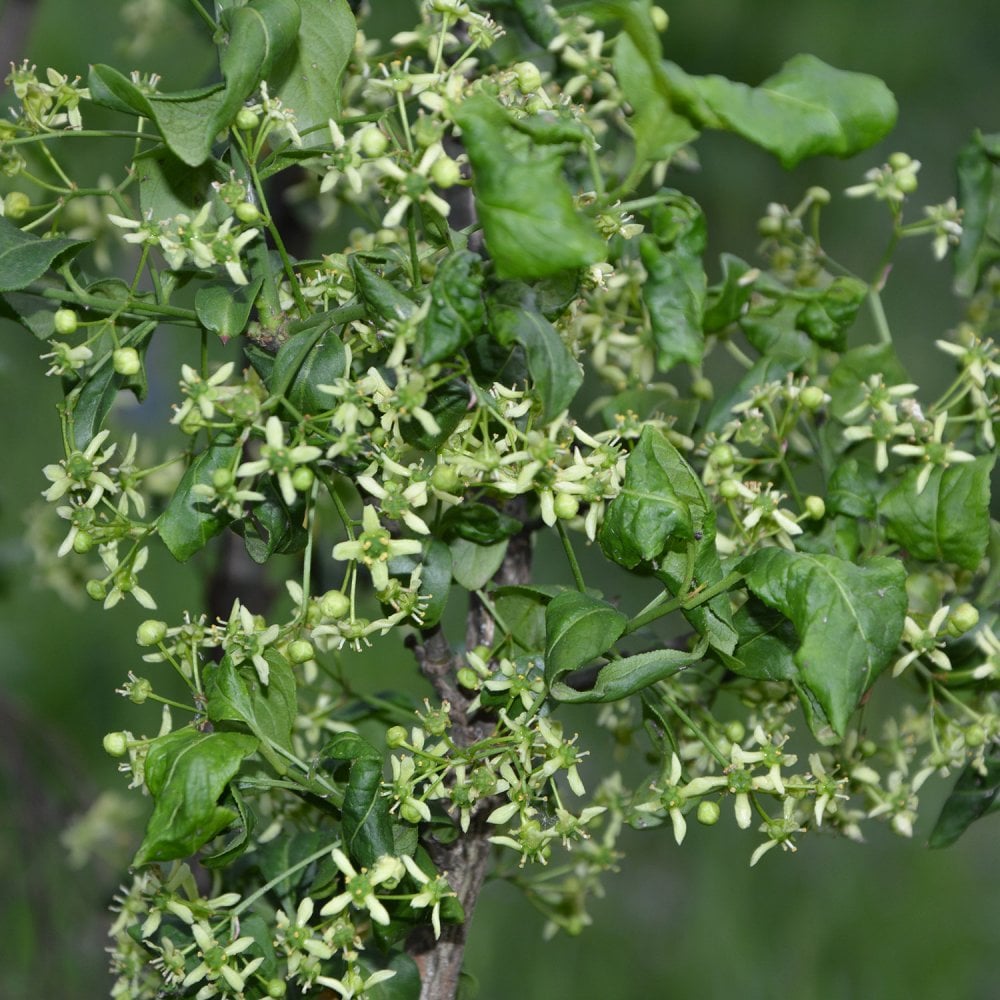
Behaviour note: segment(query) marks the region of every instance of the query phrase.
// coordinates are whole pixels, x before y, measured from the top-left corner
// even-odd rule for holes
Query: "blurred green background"
[[[695,828],[680,850],[665,830],[625,836],[626,861],[592,909],[595,924],[583,937],[541,941],[542,920],[511,888],[494,884],[484,893],[471,934],[468,966],[480,981],[482,1000],[560,998],[727,997],[833,1000],[852,998],[984,1000],[997,996],[1000,871],[996,820],[974,827],[955,849],[936,854],[923,846],[941,788],[925,791],[923,821],[911,843],[872,829],[867,846],[812,835],[795,856],[772,853],[753,871],[746,866],[756,838],[739,835],[727,821],[710,830]],[[69,605],[37,582],[33,537],[24,516],[45,486],[39,468],[58,457],[57,385],[42,377],[39,343],[6,323],[0,327],[0,423],[5,459],[0,488],[0,996],[8,1000],[100,998],[109,992],[104,960],[105,910],[133,843],[136,820],[110,812],[97,836],[106,849],[77,868],[62,835],[67,823],[103,790],[124,785],[100,745],[104,732],[136,722],[113,689],[139,661],[131,636],[142,615],[132,603],[104,616],[93,607]],[[923,161],[917,204],[939,202],[953,192],[954,154],[974,129],[1000,131],[996,40],[1000,35],[1000,7],[966,0],[950,3],[843,0],[678,0],[671,5],[665,52],[690,71],[758,82],[796,52],[809,51],[840,67],[876,73],[896,92],[901,108],[899,127],[886,143],[851,162],[819,160],[787,174],[771,158],[725,135],[708,135],[698,145],[703,171],[672,179],[703,201],[710,227],[710,259],[723,248],[753,258],[756,220],[769,200],[794,203],[811,183],[839,192],[898,148]],[[0,50],[73,74],[100,60],[161,71],[168,90],[198,84],[210,68],[210,54],[180,3],[48,0],[33,4],[0,2]],[[900,353],[929,395],[946,375],[932,344],[959,317],[946,266],[933,267],[927,241],[904,246],[884,297]],[[863,274],[878,258],[887,232],[869,204],[842,204],[827,238],[833,254]],[[162,563],[169,596],[161,611],[168,620],[198,600],[199,570]],[[376,23],[386,35],[408,23],[410,2],[374,0]],[[154,400],[148,419],[163,420],[167,403]],[[102,165],[81,148],[86,170],[97,173]],[[17,17],[28,29],[19,53]]]

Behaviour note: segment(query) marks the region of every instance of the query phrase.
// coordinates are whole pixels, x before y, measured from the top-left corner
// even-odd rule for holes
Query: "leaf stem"
[[[562,520],[557,518],[556,525],[577,589],[583,594],[586,590],[586,586],[567,530]]]

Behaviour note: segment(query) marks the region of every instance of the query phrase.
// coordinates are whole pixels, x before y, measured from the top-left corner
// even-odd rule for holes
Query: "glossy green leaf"
[[[208,330],[218,335],[224,342],[244,332],[257,295],[263,282],[263,276],[259,276],[246,286],[236,289],[230,284],[213,284],[200,287],[195,296],[195,309],[199,322]]]
[[[427,601],[421,605],[422,613],[421,627],[425,629],[433,627],[439,622],[449,597],[452,578],[452,555],[448,545],[439,539],[431,537],[423,540],[423,551],[419,556],[413,555],[398,556],[391,559],[388,567],[391,575],[406,580],[417,567],[421,567],[419,593]]]
[[[4,216],[0,216],[0,292],[16,291],[26,287],[49,270],[82,250],[90,241],[64,237],[44,239],[19,229]]]
[[[828,479],[826,498],[827,510],[831,513],[838,513],[854,518],[864,518],[870,520],[875,517],[877,509],[876,491],[879,485],[874,469],[870,466],[862,466],[856,459],[848,458],[839,462]]]
[[[657,364],[660,371],[667,371],[680,361],[695,365],[700,363],[704,350],[703,315],[707,284],[702,262],[706,241],[705,220],[700,208],[694,200],[677,192],[670,192],[667,200],[652,211],[653,234],[640,237],[640,255],[648,276],[641,287],[657,351]]]
[[[391,324],[410,317],[416,310],[417,305],[391,282],[364,265],[356,255],[352,255],[349,260],[350,268],[355,281],[357,292],[365,304],[372,319]]]
[[[734,616],[734,624],[740,638],[735,661],[727,661],[727,665],[738,674],[760,680],[777,681],[796,681],[799,673],[794,656],[799,644],[795,629],[790,620],[783,614],[752,596]]]
[[[546,630],[545,677],[551,691],[569,673],[585,665],[608,651],[622,634],[627,623],[626,616],[604,601],[589,594],[572,591],[565,591],[553,599],[546,607],[545,618]],[[572,698],[573,691],[562,683],[558,689],[564,698]]]
[[[347,356],[343,344],[335,330],[337,323],[326,313],[318,313],[291,326],[289,338],[279,349],[270,373],[266,380],[268,387],[273,394],[286,396],[293,406],[307,414],[322,412],[331,408],[335,402],[335,398],[317,387],[331,384],[344,375],[347,368]]]
[[[8,319],[30,331],[39,340],[49,340],[54,334],[54,304],[31,294],[12,292],[0,295],[0,318]]]
[[[208,448],[197,456],[185,472],[157,523],[158,534],[175,559],[183,562],[200,549],[213,537],[223,530],[230,520],[224,511],[213,511],[211,502],[191,491],[195,484],[211,485],[212,473],[219,469],[233,469],[241,456],[241,448],[230,439],[220,435]]]
[[[68,395],[65,402],[67,417],[70,423],[73,442],[77,450],[84,450],[93,438],[101,429],[124,382],[123,377],[114,372],[113,366],[106,361],[89,374],[84,382],[73,389]]]
[[[982,773],[972,761],[964,768],[947,800],[944,804],[929,838],[929,847],[940,848],[952,845],[972,823],[996,809],[1000,790],[1000,750],[995,743],[985,757]]]
[[[257,491],[263,494],[264,499],[253,503],[246,508],[243,518],[232,523],[232,529],[243,538],[247,553],[254,562],[263,565],[275,552],[284,554],[302,552],[308,540],[308,533],[305,527],[305,499],[300,494],[291,508],[287,505],[274,478],[270,477],[256,483]]]
[[[723,330],[739,318],[751,297],[753,289],[753,282],[745,280],[751,269],[750,265],[735,255],[724,253],[719,256],[723,274],[721,282],[710,287],[707,291],[702,323],[706,333]]]
[[[245,724],[262,743],[292,750],[291,734],[297,713],[296,684],[293,670],[287,660],[275,650],[268,649],[264,655],[268,665],[268,682],[266,686],[261,684],[255,667],[249,660],[237,667],[227,654],[218,665],[205,669],[206,712],[213,722],[239,722]],[[283,772],[287,768],[283,765],[278,769]]]
[[[296,110],[296,128],[303,134],[303,144],[308,145],[329,142],[329,136],[324,127],[331,118],[336,120],[340,113],[342,76],[351,56],[357,35],[356,23],[347,0],[294,0],[302,15],[297,40],[277,63],[268,77],[273,93],[288,107]],[[321,131],[309,132],[319,127]]]
[[[954,256],[954,286],[957,294],[970,297],[980,286],[983,277],[1000,258],[1000,134],[984,136],[977,130],[960,152],[957,161],[958,185],[958,205],[962,212],[962,231],[959,244]]]
[[[370,1000],[419,1000],[421,992],[421,983],[419,967],[412,957],[404,952],[395,952],[384,965],[375,965],[363,956],[359,963],[366,977],[382,968],[388,969],[396,973],[392,977],[384,980],[365,990],[365,996]],[[442,903],[442,915],[445,907]]]
[[[493,99],[481,93],[467,99],[453,112],[473,169],[473,189],[487,247],[501,278],[543,278],[562,270],[586,266],[604,259],[607,247],[594,228],[578,211],[563,175],[559,153],[534,147],[510,125],[506,110]]]
[[[759,299],[739,317],[739,326],[758,353],[762,355],[772,364],[780,364],[787,370],[795,371],[804,367],[817,353],[817,349],[806,333],[799,329],[798,318],[801,310],[797,303],[779,297],[779,299]]]
[[[869,288],[865,283],[853,277],[842,276],[834,279],[827,287],[798,294],[806,300],[797,314],[797,327],[803,331],[814,341],[829,349],[843,351],[846,345],[846,334],[853,324],[859,310],[869,293]]]
[[[238,771],[243,760],[257,749],[257,739],[250,735],[226,732],[203,733],[193,728],[185,728],[157,738],[150,743],[145,765],[145,782],[155,804],[144,838],[133,862],[137,866],[187,857],[228,826],[237,815],[230,809],[218,804],[227,786]]]
[[[1000,523],[996,520],[990,519],[989,538],[987,546],[988,569],[982,582],[978,598],[978,604],[982,607],[988,607],[1000,601]]]
[[[546,630],[545,621],[545,609],[554,597],[563,592],[560,586],[511,585],[496,588],[492,595],[502,620],[514,638],[526,651],[544,651]]]
[[[523,528],[522,522],[505,514],[493,507],[482,503],[464,502],[448,509],[442,519],[442,530],[445,538],[460,537],[481,546],[490,546],[519,533]]]
[[[509,543],[506,539],[491,545],[479,545],[457,536],[449,545],[452,558],[452,574],[455,581],[469,591],[474,591],[484,586],[495,574],[503,561]]]
[[[907,606],[903,563],[880,556],[859,567],[834,556],[790,552],[772,547],[752,554],[742,565],[748,588],[769,606],[782,612],[794,625],[801,642],[794,656],[800,678],[822,707],[836,732],[843,737],[849,717],[861,698],[894,656],[900,639]]]
[[[996,455],[979,456],[974,461],[932,470],[923,491],[918,496],[915,485],[920,472],[916,467],[909,469],[901,482],[888,492],[879,505],[879,513],[886,518],[888,534],[905,548],[910,556],[929,562],[957,563],[962,569],[975,570],[983,559],[989,538],[990,479]]]
[[[213,854],[203,854],[200,858],[200,863],[204,868],[215,869],[225,867],[248,851],[254,844],[252,837],[256,824],[256,816],[234,783],[228,788],[240,827],[230,841],[220,850]]]
[[[714,514],[708,506],[699,480],[684,458],[659,429],[647,425],[626,463],[625,478],[621,492],[608,507],[599,538],[603,550],[610,558],[629,569],[644,561],[649,562],[659,557],[671,542],[697,542],[707,529],[714,530]]]
[[[894,126],[897,114],[896,100],[882,81],[870,75],[839,70],[810,55],[797,55],[784,64],[781,70],[756,88],[718,76],[692,77],[671,61],[663,64],[670,82],[675,109],[691,118],[698,126],[732,131],[774,154],[785,167],[792,168],[806,157],[818,155],[850,156],[879,142]]]
[[[429,432],[417,418],[411,417],[400,422],[400,431],[404,440],[415,447],[427,451],[437,451],[459,425],[469,409],[471,395],[469,385],[461,379],[453,379],[433,390],[428,396],[424,408],[431,414],[438,426],[437,433]]]
[[[530,291],[521,286],[508,286],[503,304],[492,305],[490,309],[490,328],[497,341],[506,346],[523,345],[534,391],[542,403],[542,422],[548,422],[570,405],[584,379],[580,367],[557,330],[537,309]],[[512,304],[509,299],[518,299],[517,304]]]
[[[417,330],[416,347],[421,363],[428,364],[453,358],[455,354],[481,332],[485,322],[486,312],[482,296],[481,258],[469,251],[459,250],[452,253],[442,261],[431,282],[429,307]]]
[[[158,147],[138,157],[134,161],[138,191],[140,216],[162,221],[183,213],[193,218],[211,196],[211,182],[226,178],[218,161],[210,160],[195,169],[175,156],[166,147]]]

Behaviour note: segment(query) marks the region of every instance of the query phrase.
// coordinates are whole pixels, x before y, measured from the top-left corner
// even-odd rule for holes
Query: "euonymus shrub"
[[[706,218],[682,186],[703,129],[730,130],[791,166],[815,154],[851,156],[883,138],[895,122],[895,101],[881,81],[797,55],[760,86],[690,75],[663,55],[666,13],[642,0],[599,0],[555,8],[537,0],[422,2],[414,29],[378,44],[345,0],[219,0],[213,13],[192,2],[219,52],[218,83],[175,94],[157,79],[96,64],[85,83],[23,63],[7,76],[14,116],[0,127],[2,309],[43,342],[48,374],[61,380],[63,454],[44,467],[45,497],[64,532],[57,557],[106,610],[132,600],[155,613],[157,581],[144,569],[153,546],[209,567],[212,549],[234,536],[254,563],[291,573],[284,605],[252,587],[218,618],[195,602],[182,621],[145,620],[122,695],[163,709],[104,742],[152,810],[111,928],[115,997],[417,996],[451,994],[457,982],[461,934],[487,870],[517,883],[556,928],[580,932],[623,827],[662,827],[680,845],[693,823],[733,822],[746,832],[749,862],[825,829],[859,840],[869,819],[911,836],[922,786],[934,776],[955,785],[930,837],[944,845],[993,805],[998,784],[1000,531],[988,514],[1000,357],[991,339],[999,288],[1000,140],[977,135],[961,155],[959,200],[913,212],[919,163],[898,153],[845,194],[882,203],[892,228],[886,260],[870,281],[825,254],[820,225],[832,195],[813,187],[797,206],[767,205],[758,260],[705,260]],[[952,250],[967,319],[937,344],[955,377],[940,399],[924,398],[898,358],[878,294],[897,240],[924,233],[940,259]],[[119,434],[112,419],[120,393],[143,399],[153,376],[174,398],[170,437]],[[130,153],[95,189],[73,181],[75,143],[104,141]],[[422,673],[428,697],[367,689],[359,651],[382,645],[405,692]],[[187,355],[178,372],[150,371],[147,354],[161,340]],[[847,346],[858,311],[872,309],[876,340]],[[114,131],[87,129],[92,104],[117,115]],[[586,741],[577,736],[568,703],[592,706]],[[551,537],[541,586],[531,565],[537,537]]]

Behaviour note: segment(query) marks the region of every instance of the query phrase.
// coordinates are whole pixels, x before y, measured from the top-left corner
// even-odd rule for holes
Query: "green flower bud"
[[[450,493],[459,486],[460,479],[458,471],[452,466],[438,462],[431,473],[431,483],[434,488],[446,493]]]
[[[542,74],[538,67],[533,63],[527,61],[523,61],[516,64],[513,69],[517,79],[518,87],[524,94],[535,92],[542,86]]]
[[[732,448],[728,444],[722,443],[715,446],[710,453],[710,459],[713,464],[720,468],[729,468],[733,466],[735,461],[735,454]]]
[[[213,487],[217,490],[225,490],[231,486],[234,478],[231,470],[227,468],[220,468],[213,470],[211,476],[211,480]]]
[[[78,531],[73,540],[73,550],[78,554],[86,554],[94,547],[94,538],[89,532],[83,531]]]
[[[85,587],[86,592],[91,599],[98,601],[103,601],[107,595],[107,591],[106,586],[103,581],[96,579],[87,580]]]
[[[122,757],[127,753],[129,740],[128,735],[123,731],[107,733],[103,739],[103,746],[105,751],[112,757]]]
[[[888,157],[888,164],[895,172],[906,168],[912,163],[912,158],[904,152],[895,152]]]
[[[770,215],[767,215],[758,220],[757,227],[759,235],[766,237],[773,237],[779,235],[782,229],[782,224],[780,219]]]
[[[971,603],[964,602],[952,611],[948,619],[947,628],[950,635],[957,638],[975,627],[979,621],[979,612]]]
[[[723,730],[727,739],[733,743],[739,743],[744,739],[746,731],[743,723],[739,720],[732,720],[726,723]]]
[[[712,399],[714,395],[714,388],[712,382],[707,378],[703,377],[699,377],[692,382],[691,389],[692,395],[697,399],[707,401]]]
[[[116,373],[125,376],[132,376],[137,374],[141,368],[141,362],[137,351],[133,348],[129,347],[115,349],[112,356],[113,366]]]
[[[453,187],[461,180],[461,171],[457,161],[447,156],[440,156],[432,165],[430,173],[433,182],[441,188],[446,189]]]
[[[966,728],[964,732],[964,740],[965,744],[968,748],[975,749],[984,745],[987,739],[987,734],[985,729],[982,725],[974,723]]]
[[[918,179],[915,174],[909,173],[902,175],[896,179],[895,183],[898,190],[905,194],[911,194],[917,190],[919,183]]]
[[[809,385],[804,388],[799,395],[799,400],[804,409],[811,412],[817,410],[823,405],[825,398],[825,394],[819,386]]]
[[[654,27],[658,33],[662,34],[667,30],[669,23],[669,17],[666,11],[658,5],[653,5],[649,10],[650,18]]]
[[[733,479],[725,479],[719,485],[719,491],[721,496],[726,499],[733,499],[739,495],[739,485],[737,481]]]
[[[53,317],[54,330],[61,335],[71,335],[78,329],[78,318],[77,314],[74,310],[67,308],[61,308],[56,311]]]
[[[578,499],[571,494],[563,493],[558,493],[554,499],[554,510],[557,517],[563,520],[567,520],[575,517],[579,510],[580,504]]]
[[[468,690],[474,691],[479,690],[481,683],[479,676],[471,667],[462,667],[457,671],[456,678],[460,686]]]
[[[388,147],[388,138],[377,125],[368,125],[360,133],[360,147],[365,156],[373,158],[383,155]]]
[[[296,491],[303,493],[311,489],[315,480],[315,476],[312,470],[307,467],[298,467],[292,474],[291,478],[292,484]]]
[[[325,617],[338,620],[347,616],[350,610],[351,604],[350,599],[342,591],[332,590],[326,593],[320,598],[319,605],[321,612]]]
[[[721,810],[719,805],[716,801],[707,799],[700,802],[697,809],[697,821],[703,825],[710,826],[714,825],[719,821]]]
[[[814,520],[821,520],[825,515],[826,511],[825,502],[821,497],[814,495],[805,497],[804,504],[807,515]]]
[[[809,187],[806,195],[813,203],[821,205],[826,205],[830,203],[831,199],[831,193],[825,188],[819,186]]]
[[[143,704],[153,692],[153,688],[152,684],[148,679],[140,677],[136,677],[127,685],[129,700],[136,704]]]
[[[247,201],[243,201],[236,205],[234,212],[237,219],[241,222],[247,224],[252,224],[258,222],[261,218],[261,214],[257,206]]]
[[[287,654],[290,661],[294,664],[299,664],[307,662],[313,658],[315,654],[314,648],[309,641],[300,639],[290,643],[287,648]]]
[[[167,633],[167,626],[166,622],[151,619],[143,622],[137,627],[136,640],[138,645],[145,647],[155,646],[164,640]]]
[[[277,978],[270,979],[266,986],[266,996],[278,1000],[286,995],[287,989],[285,981]]]
[[[422,818],[419,811],[410,802],[403,802],[400,808],[400,814],[403,820],[413,825],[417,825],[421,822]]]
[[[406,730],[403,726],[396,725],[389,728],[386,732],[386,745],[391,749],[395,749],[406,745],[408,738],[408,734]]]
[[[259,126],[260,122],[259,116],[254,112],[248,108],[242,108],[237,114],[234,122],[237,128],[244,131],[250,131],[255,129]]]
[[[30,197],[26,193],[18,191],[14,191],[8,193],[4,198],[3,204],[4,208],[4,214],[11,219],[18,220],[24,217],[30,209],[31,203]]]

